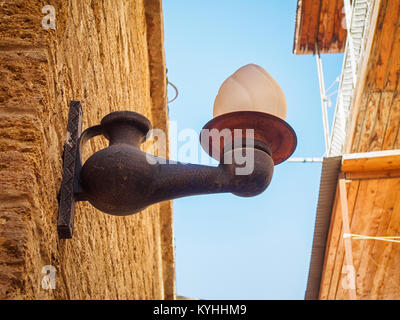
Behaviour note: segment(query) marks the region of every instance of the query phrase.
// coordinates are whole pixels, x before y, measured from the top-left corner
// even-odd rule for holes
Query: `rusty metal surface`
[[[78,140],[81,134],[82,122],[82,108],[79,101],[71,101],[68,118],[66,141],[64,146],[63,161],[63,173],[60,191],[58,222],[57,228],[60,239],[72,238],[73,232],[75,204],[74,191],[74,185],[76,174],[76,160],[79,149],[78,144]]]
[[[216,129],[220,132],[225,129],[231,130],[233,136],[233,129],[241,129],[245,137],[245,129],[254,129],[254,133],[255,147],[270,153],[276,166],[291,156],[297,145],[297,138],[295,133],[291,126],[281,119],[275,116],[266,113],[250,111],[240,111],[224,114],[214,118],[205,125],[202,129],[209,130]],[[216,148],[213,143],[211,135],[208,141],[202,140],[201,143],[205,151],[211,156],[218,160],[220,159],[224,151],[224,140],[223,136]],[[207,144],[211,147],[207,151]],[[219,151],[214,149],[219,147]]]
[[[274,165],[282,161],[292,153],[296,145],[296,136],[290,126],[278,118],[260,113],[253,114],[239,113],[239,120],[232,120],[232,115],[210,123],[218,127],[230,124],[232,128],[255,128],[256,145],[240,147],[242,153],[251,147],[254,152],[254,169],[246,175],[238,175],[235,170],[243,166],[236,163],[225,163],[221,161],[218,167],[179,163],[150,155],[140,150],[140,146],[145,140],[151,125],[150,121],[142,115],[128,111],[114,112],[104,117],[99,125],[88,128],[80,136],[82,111],[79,102],[71,102],[68,126],[69,139],[66,143],[64,157],[64,166],[59,213],[58,229],[60,238],[71,238],[73,231],[74,201],[88,201],[96,208],[106,213],[122,216],[137,213],[149,206],[156,203],[181,197],[203,194],[230,192],[238,196],[247,197],[258,195],[268,187],[273,176]],[[109,141],[108,147],[95,153],[83,164],[81,155],[85,144],[88,140],[97,135],[104,135]],[[232,152],[231,147],[224,145],[221,152]]]
[[[242,196],[250,196],[258,194],[265,190],[271,181],[273,170],[273,161],[267,153],[260,150],[254,150],[254,170],[250,175],[241,176],[235,175],[236,164],[221,164],[217,167],[178,163],[151,156],[155,163],[149,163],[148,159],[149,155],[139,149],[140,144],[144,141],[150,126],[148,120],[142,116],[131,112],[115,112],[103,118],[101,125],[103,134],[110,142],[109,147],[94,154],[83,165],[80,175],[80,182],[83,192],[83,197],[99,210],[113,215],[127,215],[139,212],[150,205],[162,201],[187,196],[202,194],[229,192]]]

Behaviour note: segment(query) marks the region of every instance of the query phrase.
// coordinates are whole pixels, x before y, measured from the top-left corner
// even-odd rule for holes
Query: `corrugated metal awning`
[[[318,300],[323,267],[326,244],[329,230],[331,215],[335,197],[338,177],[341,167],[342,156],[334,157],[324,158],[322,168],[319,194],[313,241],[311,259],[310,263],[307,287],[305,295],[305,300]]]

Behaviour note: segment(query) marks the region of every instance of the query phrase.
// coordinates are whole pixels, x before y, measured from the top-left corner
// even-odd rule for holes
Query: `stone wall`
[[[122,110],[137,111],[150,119],[155,127],[166,130],[168,121],[166,98],[165,70],[161,0],[1,0],[0,5],[0,299],[173,299],[175,294],[173,241],[171,204],[168,202],[153,206],[139,214],[127,217],[115,217],[99,212],[86,202],[76,204],[74,239],[59,240],[56,231],[58,205],[57,196],[61,182],[62,154],[65,139],[69,100],[81,100],[84,114],[83,129],[98,124],[102,117],[113,111]],[[45,290],[42,286],[42,267],[52,265],[56,270],[56,289]],[[53,5],[56,13],[56,28],[45,30],[42,26],[44,5]],[[105,138],[97,137],[88,142],[85,157],[106,146]]]

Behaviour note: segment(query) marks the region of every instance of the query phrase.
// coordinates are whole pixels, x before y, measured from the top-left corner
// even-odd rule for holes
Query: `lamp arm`
[[[233,179],[225,165],[219,165],[218,167],[190,164],[179,163],[168,161],[164,164],[157,164],[157,175],[152,184],[150,189],[151,197],[157,202],[188,196],[206,194],[230,192],[233,191],[232,181]]]
[[[150,205],[163,201],[188,196],[205,194],[231,192],[240,196],[254,196],[265,190],[271,181],[274,165],[270,156],[265,152],[257,149],[253,149],[253,157],[249,160],[254,161],[251,172],[244,175],[237,174],[237,169],[241,167],[235,163],[231,164],[221,164],[217,167],[178,163],[155,157],[129,145],[122,144],[115,144],[92,155],[84,164],[79,174],[82,193],[80,199],[88,201],[99,210],[113,215],[129,215],[140,211]]]
[[[219,193],[234,193],[235,195],[248,197],[256,195],[264,191],[268,186],[272,177],[274,166],[272,159],[266,152],[257,149],[253,149],[254,157],[250,160],[253,161],[253,168],[249,174],[239,175],[236,169],[241,167],[234,162],[231,164],[219,164],[217,167],[191,164],[186,164],[169,161],[157,165],[156,179],[154,179],[150,189],[151,198],[156,202],[188,196]]]

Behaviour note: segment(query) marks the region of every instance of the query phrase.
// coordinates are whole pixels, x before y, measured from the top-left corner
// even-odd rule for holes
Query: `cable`
[[[378,240],[383,241],[400,243],[400,238],[400,236],[367,236],[355,234],[345,233],[344,232],[343,237],[344,239],[351,238],[355,240]],[[399,239],[399,240],[395,240],[398,239]]]
[[[340,76],[338,76],[326,90],[327,93],[335,84],[340,82]]]
[[[168,81],[168,78],[167,80],[167,84],[170,84],[174,89],[176,93],[174,97],[175,98],[173,98],[169,100],[168,99],[168,103],[172,102],[173,101],[177,98],[179,93],[177,87],[175,85]]]
[[[294,158],[290,158],[286,161],[290,162],[305,163],[319,163],[323,162],[323,158],[318,158],[314,157],[312,159],[311,157],[307,158],[296,158],[292,157]]]

